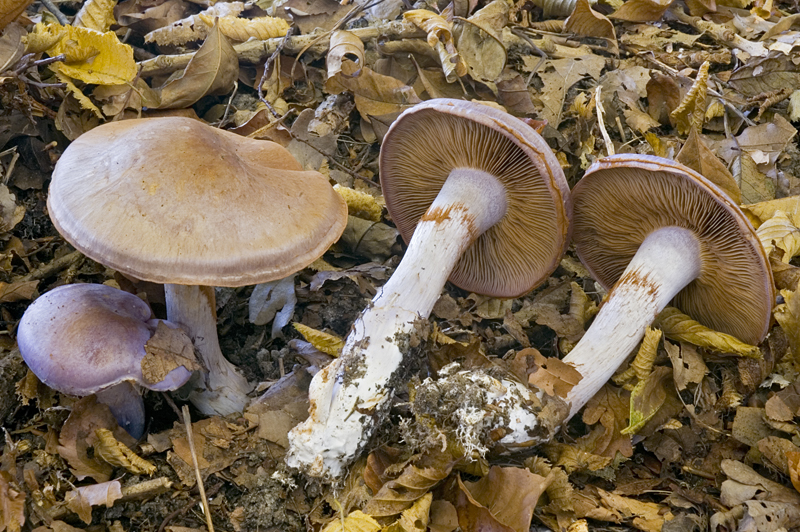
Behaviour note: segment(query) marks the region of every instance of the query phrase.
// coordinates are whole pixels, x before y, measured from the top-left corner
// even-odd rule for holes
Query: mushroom
[[[84,133],[67,148],[55,166],[47,206],[56,228],[71,244],[91,258],[126,275],[151,282],[166,283],[167,319],[184,327],[192,338],[206,371],[190,399],[203,414],[228,414],[241,411],[246,406],[251,385],[221,353],[216,330],[214,286],[238,287],[280,279],[305,267],[323,254],[342,232],[346,223],[346,205],[322,174],[304,170],[288,151],[276,143],[245,138],[189,118],[167,117],[113,121]]]
[[[610,291],[607,300],[581,340],[564,359],[581,373],[582,379],[568,394],[571,418],[605,384],[643,337],[646,328],[669,302],[707,327],[735,336],[748,343],[758,344],[767,334],[775,296],[773,280],[767,257],[754,230],[741,210],[718,188],[700,174],[674,161],[647,155],[618,154],[596,161],[573,189],[574,213],[574,240],[578,255],[596,280]]]
[[[172,370],[159,383],[149,383],[142,374],[141,363],[146,354],[145,346],[161,320],[151,320],[151,310],[147,304],[136,296],[105,285],[72,284],[55,288],[36,299],[26,310],[19,324],[17,339],[21,355],[28,366],[41,382],[53,389],[69,395],[82,396],[96,394],[99,402],[107,404],[120,425],[135,438],[141,437],[145,428],[144,405],[139,390],[139,386],[158,391],[174,390],[183,385],[193,373],[181,365]],[[166,323],[174,329],[178,326]]]
[[[516,297],[534,288],[557,267],[569,240],[571,207],[568,186],[556,158],[544,140],[528,125],[504,112],[483,104],[436,98],[409,109],[397,119],[383,139],[380,157],[380,180],[388,209],[408,247],[400,265],[355,323],[339,358],[314,376],[309,394],[311,403],[309,420],[291,430],[287,463],[314,476],[337,477],[367,441],[388,409],[394,386],[409,365],[417,320],[427,319],[448,278],[460,288],[496,297]]]

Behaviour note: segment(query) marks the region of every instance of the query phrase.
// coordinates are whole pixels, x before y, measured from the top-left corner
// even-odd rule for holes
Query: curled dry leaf
[[[611,379],[618,385],[623,385],[635,377],[640,381],[644,380],[651,372],[657,353],[658,346],[660,342],[662,334],[662,330],[647,327],[645,334],[639,349],[634,359],[626,370]],[[632,386],[625,387],[630,390]]]
[[[81,8],[72,21],[73,26],[91,29],[101,32],[105,32],[109,30],[112,25],[117,23],[114,16],[114,9],[118,0],[88,0]]]
[[[121,485],[119,481],[115,480],[86,486],[82,486],[70,491],[65,494],[64,500],[68,508],[74,512],[87,524],[91,524],[92,518],[92,506],[104,505],[108,508],[112,507],[115,501],[122,497]]]
[[[59,71],[56,71],[56,76],[60,82],[65,84],[67,90],[79,103],[82,109],[84,109],[92,111],[98,119],[104,119],[104,116],[100,109],[73,83],[71,78]]]
[[[773,217],[761,224],[757,230],[757,234],[762,245],[768,255],[776,248],[783,252],[781,259],[783,263],[788,263],[800,250],[800,229],[797,228],[787,214],[782,211],[778,210]]]
[[[530,528],[533,511],[541,495],[549,485],[552,477],[543,477],[521,468],[492,466],[487,475],[477,482],[462,482],[458,476],[458,493],[454,501],[458,514],[459,524],[463,530],[490,530],[500,532],[527,532]]]
[[[358,191],[338,184],[333,187],[347,204],[348,210],[348,214],[363,219],[374,222],[381,221],[382,207],[378,202],[375,197],[364,192]]]
[[[123,468],[134,474],[142,474],[151,475],[156,471],[156,467],[148,461],[141,458],[132,451],[128,446],[117,439],[112,431],[104,428],[99,428],[94,431],[97,437],[97,442],[94,447],[95,455],[113,466]]]
[[[348,31],[340,30],[336,30],[331,34],[329,49],[326,59],[327,69],[327,76],[330,78],[341,72],[343,63],[346,59],[354,63],[357,68],[353,69],[349,75],[355,77],[359,75],[364,64],[364,45],[361,39]]]
[[[467,65],[459,55],[454,42],[452,30],[452,24],[447,22],[444,17],[431,11],[419,9],[407,11],[403,14],[404,19],[412,23],[424,31],[428,32],[427,43],[438,53],[446,79],[451,84],[458,78],[466,75],[468,71]]]
[[[244,2],[220,2],[204,10],[201,14],[212,18],[212,24],[207,24],[201,19],[200,14],[184,18],[145,34],[145,42],[154,42],[159,45],[179,45],[191,41],[203,39],[207,37],[213,25],[213,17],[238,16],[244,9]]]
[[[385,528],[381,532],[426,532],[428,528],[429,519],[433,494],[429,492],[419,499],[409,508],[402,512],[398,520]]]
[[[63,26],[51,24],[47,25],[40,22],[35,25],[33,30],[25,36],[25,53],[42,53],[54,47],[66,34],[66,30]]]
[[[735,180],[725,165],[704,143],[697,127],[691,127],[688,138],[675,160],[695,170],[720,188],[737,204],[742,203],[742,194]]]
[[[606,40],[609,45],[609,51],[615,54],[619,51],[615,32],[613,24],[608,18],[592,9],[588,0],[578,0],[571,15],[567,19],[565,23],[565,31],[572,32],[584,36],[601,38]]]
[[[655,22],[660,20],[666,10],[672,4],[673,0],[627,0],[620,8],[610,15],[610,18],[632,22]]]
[[[569,392],[582,378],[581,374],[573,367],[556,358],[545,358],[537,349],[527,348],[517,353],[516,358],[533,357],[527,362],[528,370],[528,384],[536,387],[550,395],[565,398]]]
[[[189,63],[181,76],[169,82],[159,90],[161,101],[159,109],[171,109],[188,107],[207,95],[224,94],[230,90],[237,78],[239,71],[238,59],[235,51],[229,40],[222,33],[218,26],[215,26]]]
[[[702,129],[705,118],[707,102],[708,78],[709,74],[710,62],[706,61],[698,70],[695,81],[689,91],[676,109],[671,113],[670,117],[674,122],[679,133],[684,134],[688,134],[693,127],[698,130]]]
[[[692,345],[683,343],[679,346],[666,341],[664,343],[665,349],[672,363],[674,381],[676,386],[679,391],[686,389],[688,383],[700,383],[709,370],[699,353]]]
[[[793,225],[800,226],[800,196],[789,196],[791,197],[782,198],[749,205],[740,206],[748,216],[751,222],[757,228],[764,222],[775,216],[778,211],[781,211],[789,217]]]
[[[626,457],[632,456],[633,452],[630,437],[621,434],[621,430],[627,425],[630,401],[628,392],[606,384],[587,404],[582,417],[584,423],[591,425],[599,422],[601,426],[594,429],[594,431],[580,441],[581,448],[596,455],[612,458],[619,452]]]
[[[678,341],[684,341],[716,352],[733,354],[750,358],[761,358],[761,353],[757,346],[748,345],[732,336],[709,329],[673,307],[666,307],[656,318],[654,325],[662,330],[668,338]]]
[[[190,371],[194,371],[202,369],[195,355],[192,341],[182,329],[169,327],[159,320],[155,333],[145,344],[145,352],[147,353],[141,362],[142,371],[145,382],[152,384],[162,381],[172,371],[181,366]]]
[[[241,18],[231,15],[219,17],[218,22],[220,30],[225,36],[234,41],[243,42],[251,38],[263,40],[285,36],[289,29],[289,23],[285,20],[280,18],[267,16],[250,19]],[[206,14],[199,14],[200,19],[210,28],[214,25],[214,16]]]
[[[635,386],[631,393],[629,424],[626,428],[621,430],[621,434],[635,434],[651,419],[655,416],[664,403],[669,393],[675,391],[672,382],[672,369],[660,366],[655,369]]]
[[[295,322],[293,326],[302,336],[318,350],[334,357],[338,357],[344,345],[344,341],[340,338],[334,335],[317,330],[300,323]]]
[[[462,24],[457,47],[460,56],[469,68],[470,76],[475,80],[486,83],[491,83],[498,79],[506,65],[507,57],[507,52],[501,38],[503,29],[508,22],[509,4],[502,0],[495,0],[477,12]]]
[[[101,32],[69,25],[63,26],[54,23],[43,27],[36,25],[35,33],[45,33],[45,38],[59,35],[63,31],[65,36],[59,39],[47,52],[51,56],[66,54],[66,62],[58,62],[52,67],[69,77],[89,84],[106,85],[126,84],[132,81],[137,73],[137,67],[133,57],[133,50],[130,46],[121,43],[114,32]]]

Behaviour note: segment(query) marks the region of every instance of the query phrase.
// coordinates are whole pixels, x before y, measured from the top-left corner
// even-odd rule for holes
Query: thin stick
[[[69,25],[69,20],[58,8],[51,0],[41,0],[41,2],[45,7],[49,11],[54,15],[58,22],[62,25]]]
[[[603,116],[604,111],[601,99],[601,85],[598,85],[595,90],[595,106],[597,113],[599,127],[606,146],[607,155],[610,156],[615,154],[615,149],[606,129]]]
[[[198,488],[200,495],[207,526],[209,532],[215,532],[211,518],[210,509],[198,463],[195,446],[193,438],[191,419],[188,405],[184,405],[182,411],[187,434],[187,438],[189,445]]]
[[[35,270],[34,270],[17,280],[22,281],[41,280],[49,277],[65,269],[83,259],[84,255],[78,251],[74,251],[70,253],[54,260],[47,264],[43,265]]]

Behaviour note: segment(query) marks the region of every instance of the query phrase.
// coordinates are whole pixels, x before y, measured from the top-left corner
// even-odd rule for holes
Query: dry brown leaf
[[[403,512],[398,520],[387,527],[383,528],[381,532],[426,532],[428,528],[430,510],[433,494],[429,492],[419,499],[409,508]]]
[[[0,31],[1,31],[21,14],[25,11],[28,6],[32,3],[32,0],[0,0]]]
[[[422,497],[442,480],[448,476],[456,461],[451,455],[444,453],[429,452],[423,456],[417,464],[410,464],[405,467],[402,473],[397,479],[386,482],[364,507],[364,512],[375,517],[387,517],[397,515],[412,506],[414,502]]]
[[[453,532],[459,527],[457,512],[454,505],[448,501],[439,499],[432,502],[431,506],[429,528],[430,532]]]
[[[615,458],[617,452],[628,458],[634,454],[629,436],[622,435],[621,431],[628,423],[630,396],[629,392],[606,385],[589,401],[584,409],[582,418],[585,424],[592,425],[599,422],[601,426],[596,428],[588,435],[580,440],[579,444],[582,449],[594,454],[610,458]]]
[[[646,87],[648,106],[648,114],[662,124],[666,125],[671,123],[671,113],[679,106],[681,97],[679,84],[672,77],[655,70],[650,72],[651,79],[647,82]]]
[[[218,23],[221,33],[233,41],[242,42],[252,38],[260,40],[263,40],[285,36],[289,29],[289,24],[285,19],[267,16],[248,19],[230,15],[218,17]],[[210,28],[212,28],[216,17],[211,15],[201,13],[197,16]]]
[[[38,281],[15,281],[11,283],[0,282],[0,303],[9,303],[21,301],[34,300],[37,294]]]
[[[6,26],[0,37],[0,73],[2,73],[12,66],[16,64],[23,55],[26,47],[24,41],[27,32],[23,26],[15,22]],[[2,212],[2,208],[0,208],[0,219],[3,219]]]
[[[678,346],[665,340],[664,347],[673,365],[673,375],[676,387],[680,391],[686,389],[688,383],[700,383],[709,370],[696,348],[689,344],[683,343]]]
[[[738,461],[727,459],[723,459],[720,464],[723,472],[729,478],[721,484],[720,501],[725,506],[732,507],[757,497],[773,502],[788,503],[800,508],[800,494],[783,484],[769,480],[756,472],[753,468]]]
[[[155,332],[144,346],[146,354],[140,363],[145,382],[152,384],[160,382],[172,371],[181,366],[190,371],[196,371],[203,368],[196,359],[193,342],[182,329],[169,327],[163,321],[159,321]]]
[[[702,130],[705,118],[707,103],[708,78],[709,74],[710,62],[706,61],[698,70],[694,83],[677,108],[670,115],[679,133],[684,134],[688,134],[693,127],[698,130]]]
[[[82,486],[70,491],[65,494],[64,500],[68,508],[77,514],[86,524],[90,524],[92,520],[91,511],[91,506],[104,505],[110,509],[114,504],[114,502],[122,497],[121,486],[120,481],[115,480],[86,486]]]
[[[665,523],[675,518],[667,506],[648,502],[644,502],[610,493],[598,488],[597,491],[603,504],[612,509],[627,517],[632,516],[633,518],[632,523],[636,528],[645,532],[661,532]]]
[[[74,84],[70,78],[59,71],[56,71],[56,76],[60,82],[65,84],[68,92],[77,100],[83,110],[84,109],[89,110],[93,112],[97,118],[101,120],[104,119],[104,115],[96,105]]]
[[[795,489],[800,493],[800,452],[787,452],[786,457],[788,463],[790,479]]]
[[[0,233],[10,232],[24,217],[25,213],[25,206],[16,204],[16,196],[10,192],[6,185],[0,183]]]
[[[608,18],[592,9],[588,0],[577,0],[575,7],[570,15],[565,22],[565,31],[572,32],[584,36],[601,38],[607,41],[609,45],[609,52],[617,54],[619,50],[613,24]]]
[[[95,455],[93,448],[99,440],[96,434],[97,429],[105,429],[112,430],[115,438],[128,446],[135,446],[135,441],[124,430],[120,428],[107,406],[97,402],[95,396],[91,395],[83,398],[72,405],[72,410],[61,430],[59,437],[58,454],[68,462],[73,473],[80,480],[90,477],[99,482],[105,482],[109,480],[113,469],[107,462],[99,460]]]
[[[449,83],[455,82],[458,78],[466,75],[468,71],[467,65],[459,55],[453,39],[452,26],[444,17],[434,12],[422,9],[417,9],[403,12],[403,18],[428,33],[427,42],[437,53],[440,59],[445,76]]]
[[[492,466],[485,477],[476,482],[464,482],[458,477],[458,494],[455,500],[455,504],[458,514],[459,524],[463,530],[490,530],[500,532],[527,532],[530,528],[534,508],[541,495],[549,485],[551,477],[543,477],[521,468]]]
[[[556,358],[546,358],[536,349],[528,348],[517,352],[516,358],[532,357],[532,360],[527,361],[528,384],[535,386],[549,395],[565,398],[569,392],[582,378],[581,374],[573,367]]]
[[[597,472],[607,467],[611,464],[612,458],[607,456],[601,456],[581,449],[575,445],[570,445],[559,443],[552,443],[544,445],[543,449],[546,454],[548,459],[558,468],[562,468],[569,474],[576,472]]]
[[[118,0],[88,0],[81,8],[72,21],[72,26],[82,27],[102,32],[108,31],[112,25],[117,23],[114,17],[114,9]]]
[[[702,140],[702,136],[696,127],[691,127],[688,138],[675,159],[678,162],[695,170],[720,188],[737,204],[742,203],[742,194],[736,182],[724,163],[718,159]]]
[[[775,198],[776,187],[774,181],[766,175],[759,171],[758,166],[752,156],[747,153],[742,153],[742,155],[735,160],[733,168],[734,177],[740,184],[740,188],[742,192],[742,201],[745,203],[757,203],[771,200]]]
[[[133,87],[126,85],[99,86],[93,91],[92,96],[97,100],[103,102],[101,106],[102,112],[107,116],[112,117],[121,113],[127,109],[131,109],[137,112],[141,112],[143,108],[157,108],[160,103],[158,94],[151,88],[147,84],[143,79],[138,78]]]
[[[547,120],[550,125],[557,128],[561,121],[563,105],[568,91],[574,84],[588,76],[595,80],[599,80],[600,75],[606,64],[604,58],[595,54],[588,54],[581,57],[547,60],[536,74],[542,81],[543,87],[538,97],[542,109],[539,114],[541,119]]]
[[[615,384],[622,385],[626,383],[635,377],[640,381],[644,380],[651,372],[657,353],[662,334],[660,330],[652,328],[648,326],[646,330],[641,344],[634,359],[626,370],[612,378]],[[632,384],[624,387],[629,390],[633,388]]]
[[[507,62],[507,53],[501,37],[504,28],[508,22],[509,4],[503,0],[494,0],[467,19],[465,23],[461,25],[457,48],[460,56],[468,66],[470,75],[473,79],[490,85],[499,78]]]
[[[364,56],[364,45],[360,38],[350,32],[342,30],[336,30],[331,34],[329,49],[326,57],[327,73],[329,79],[342,71],[343,62],[347,60],[353,63],[357,67],[352,70],[350,76],[358,76],[361,72],[361,68],[365,65]]]
[[[376,532],[381,530],[381,525],[371,517],[357,510],[340,519],[335,519],[323,528],[321,532]]]
[[[610,18],[632,22],[655,22],[660,20],[667,8],[672,4],[673,0],[627,0],[620,8],[610,15]]]
[[[158,109],[170,109],[187,107],[193,104],[205,96],[228,93],[238,76],[239,70],[238,59],[235,51],[229,40],[223,35],[218,26],[214,26],[210,31],[209,35],[190,61],[182,75],[176,79],[170,81],[159,90],[161,102]]]
[[[0,531],[19,532],[26,521],[25,514],[25,505],[26,493],[17,486],[12,475],[6,471],[0,471]]]
[[[796,359],[800,359],[800,283],[798,283],[793,290],[781,290],[780,294],[783,298],[784,302],[773,309],[773,314],[788,340],[790,348]]]

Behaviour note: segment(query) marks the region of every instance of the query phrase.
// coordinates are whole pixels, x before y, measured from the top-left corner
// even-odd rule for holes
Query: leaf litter
[[[800,163],[795,126],[800,114],[800,37],[793,3],[756,0],[705,2],[504,0],[374,5],[326,0],[233,2],[136,0],[57,3],[52,12],[39,2],[0,0],[0,320],[1,415],[6,429],[0,462],[0,531],[207,530],[206,512],[218,530],[520,531],[536,526],[557,530],[619,529],[656,530],[797,530],[800,500],[800,295]],[[468,425],[490,414],[493,403],[474,402],[461,423],[444,420],[420,385],[449,365],[541,389],[549,397],[563,397],[579,378],[558,360],[577,343],[603,300],[604,291],[570,252],[544,286],[515,300],[492,299],[448,286],[434,309],[427,356],[399,391],[391,417],[368,452],[335,487],[307,482],[284,467],[288,430],[306,416],[309,377],[336,355],[352,323],[396,265],[403,250],[377,187],[379,142],[398,114],[419,102],[438,96],[496,104],[536,125],[553,148],[571,184],[609,150],[672,157],[709,178],[747,212],[770,259],[780,293],[771,334],[759,347],[708,329],[672,308],[661,313],[637,354],[550,443],[519,453],[494,445],[503,434],[470,432]],[[347,200],[352,215],[344,238],[319,261],[290,279],[273,302],[265,288],[217,289],[218,326],[223,350],[258,387],[259,398],[240,416],[197,418],[189,435],[177,408],[185,396],[147,393],[148,438],[134,442],[93,397],[76,399],[52,392],[25,371],[15,344],[15,327],[27,305],[41,293],[67,283],[105,283],[138,294],[162,318],[165,310],[163,288],[132,280],[72,252],[46,217],[46,185],[54,163],[69,141],[102,122],[167,114],[189,116],[244,135],[283,143],[305,167],[323,172]],[[150,349],[147,360],[154,379],[179,365],[197,367],[190,346],[180,339],[165,339]],[[469,387],[453,377],[436,399],[455,406]],[[200,507],[196,468],[208,502]]]

